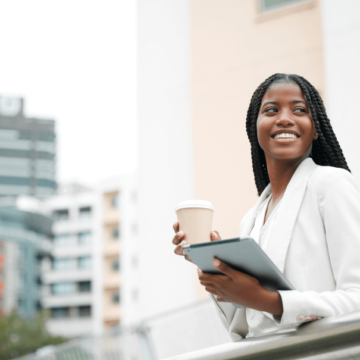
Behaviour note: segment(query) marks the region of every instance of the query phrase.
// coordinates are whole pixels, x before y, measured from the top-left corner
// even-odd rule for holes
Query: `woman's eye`
[[[271,112],[277,112],[277,108],[273,107],[271,108],[269,108],[265,110],[266,113]]]
[[[293,110],[296,112],[300,112],[305,113],[307,112],[305,109],[301,108],[297,108]]]

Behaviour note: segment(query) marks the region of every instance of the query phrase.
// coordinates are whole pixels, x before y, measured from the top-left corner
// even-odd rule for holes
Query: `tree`
[[[6,360],[28,354],[42,347],[49,345],[57,345],[65,342],[69,340],[61,337],[55,337],[49,334],[45,329],[45,323],[49,316],[49,311],[44,311],[38,312],[32,319],[21,318],[15,309],[9,315],[0,316],[0,360]]]

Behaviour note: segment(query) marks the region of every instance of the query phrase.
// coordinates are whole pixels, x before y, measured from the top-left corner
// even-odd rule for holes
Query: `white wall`
[[[326,93],[329,117],[340,144],[347,160],[350,168],[359,182],[360,180],[360,162],[358,158],[360,149],[359,135],[360,131],[360,112],[358,107],[360,96],[360,16],[360,1],[356,0],[322,0],[322,7],[326,87]]]
[[[174,209],[177,202],[194,197],[191,126],[190,83],[190,0],[138,0],[138,28],[138,127],[139,155],[138,174],[139,238],[138,242],[139,256],[139,314],[140,318],[163,312],[195,301],[194,268],[183,259],[174,255],[171,240],[174,234],[172,228],[175,217]]]

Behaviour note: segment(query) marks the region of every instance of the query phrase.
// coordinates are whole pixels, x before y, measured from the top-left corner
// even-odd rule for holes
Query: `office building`
[[[56,176],[55,163],[56,159],[55,126],[54,120],[50,120],[34,118],[27,118],[24,114],[24,99],[20,98],[0,97],[0,196],[9,196],[28,195],[42,198],[53,195],[56,189]]]
[[[52,220],[36,211],[36,209],[25,210],[19,199],[11,206],[0,206],[0,315],[7,313],[15,309],[22,316],[29,317],[33,316],[36,312],[42,309],[42,270],[43,264],[50,258],[51,248],[51,234]],[[25,202],[29,203],[26,198]]]

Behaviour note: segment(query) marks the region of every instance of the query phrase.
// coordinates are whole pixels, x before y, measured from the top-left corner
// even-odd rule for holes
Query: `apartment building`
[[[89,189],[77,184],[70,184],[59,187],[59,195],[47,199],[44,203],[44,211],[53,217],[54,222],[53,227],[53,245],[51,261],[45,262],[43,270],[43,306],[51,311],[51,317],[47,323],[47,328],[50,333],[70,337],[94,333],[95,323],[94,313],[97,305],[95,301],[96,285],[94,281],[95,265],[97,258],[96,247],[100,240],[96,226],[97,210],[97,195]]]

